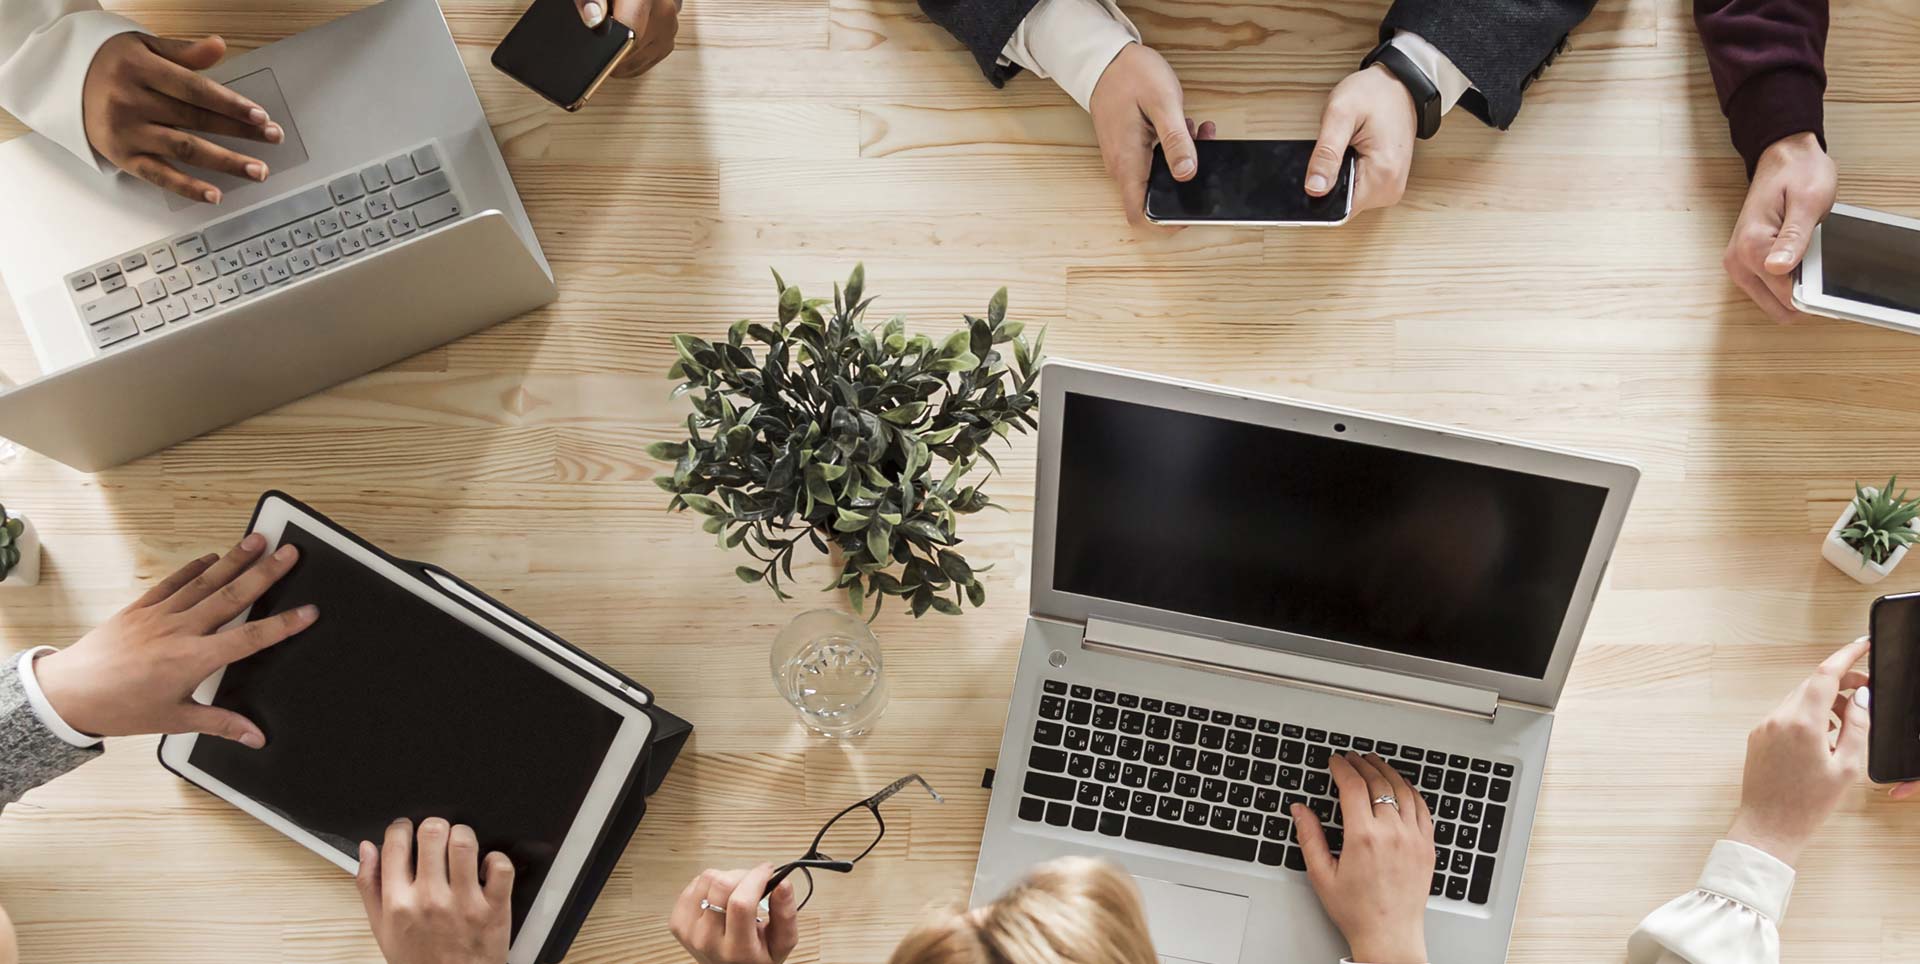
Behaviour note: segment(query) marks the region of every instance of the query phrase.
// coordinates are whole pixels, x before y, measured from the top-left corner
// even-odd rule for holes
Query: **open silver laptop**
[[[28,135],[0,146],[0,272],[35,354],[40,376],[0,395],[0,434],[83,470],[103,469],[277,405],[550,302],[557,292],[444,18],[434,0],[390,0],[235,58],[208,72],[261,104],[287,133],[280,145],[210,138],[266,161],[271,172],[264,184],[213,174],[225,194],[219,206],[193,204],[129,176],[105,177],[44,138]]]
[[[1032,600],[973,890],[975,904],[993,900],[1037,861],[1088,853],[1121,862],[1139,881],[1161,959],[1219,964],[1338,961],[1348,948],[1313,896],[1287,812],[1296,799],[1315,809],[1339,841],[1340,812],[1326,766],[1331,752],[1376,751],[1420,787],[1435,812],[1439,860],[1432,877],[1426,932],[1435,962],[1504,960],[1556,703],[1639,474],[1631,465],[1472,434],[1232,390],[1055,361],[1044,372]]]

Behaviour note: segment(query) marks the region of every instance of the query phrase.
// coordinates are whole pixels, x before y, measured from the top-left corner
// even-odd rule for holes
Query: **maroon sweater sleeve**
[[[1761,153],[1774,141],[1792,134],[1812,131],[1825,147],[1822,100],[1825,88],[1824,51],[1829,19],[1828,0],[1694,0],[1694,18],[1706,52],[1722,109],[1728,120],[1734,145],[1745,161],[1750,178]]]

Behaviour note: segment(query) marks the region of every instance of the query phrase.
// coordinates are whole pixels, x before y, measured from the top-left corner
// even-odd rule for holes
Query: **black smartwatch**
[[[1408,90],[1414,103],[1418,120],[1417,136],[1422,139],[1431,138],[1439,129],[1442,117],[1440,92],[1435,84],[1411,58],[1388,40],[1375,47],[1362,61],[1360,69],[1365,69],[1377,63],[1385,67],[1395,75]]]

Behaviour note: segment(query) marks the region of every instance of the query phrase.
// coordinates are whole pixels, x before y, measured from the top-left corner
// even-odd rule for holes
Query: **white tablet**
[[[438,816],[473,826],[483,849],[507,852],[516,868],[510,964],[534,964],[609,822],[629,793],[642,793],[638,773],[652,733],[643,692],[627,687],[575,652],[449,581],[422,578],[291,501],[271,495],[262,500],[252,527],[274,548],[289,542],[301,548],[300,562],[243,618],[256,618],[309,602],[320,606],[320,620],[300,635],[231,666],[203,683],[194,698],[244,712],[263,728],[269,744],[257,752],[214,737],[168,736],[160,747],[162,763],[351,873],[357,870],[359,840],[379,841],[393,818]]]
[[[1920,333],[1920,219],[1838,203],[1815,231],[1793,289],[1793,303],[1803,311]]]

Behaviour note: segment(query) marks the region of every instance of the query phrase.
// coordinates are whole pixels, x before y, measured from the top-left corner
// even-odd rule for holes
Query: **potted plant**
[[[21,515],[9,515],[4,505],[0,505],[0,584],[30,586],[38,584],[40,569],[40,547],[37,533],[29,519]]]
[[[1920,540],[1920,529],[1915,522],[1920,516],[1920,500],[1909,500],[1905,489],[1893,495],[1898,476],[1892,476],[1884,487],[1863,487],[1856,483],[1854,498],[1830,530],[1823,545],[1823,557],[1862,584],[1877,583],[1891,573],[1906,555],[1911,544]]]
[[[840,571],[827,589],[844,588],[855,612],[878,611],[886,596],[900,597],[916,617],[930,610],[954,615],[985,600],[980,573],[958,550],[957,519],[994,505],[972,476],[981,468],[999,469],[987,446],[1011,432],[1034,428],[1044,331],[1029,344],[1020,322],[1007,320],[1005,287],[990,299],[985,317],[965,316],[965,325],[939,341],[907,331],[903,317],[867,326],[863,266],[857,266],[831,299],[806,297],[774,272],[778,300],[776,324],[740,320],[715,344],[684,333],[672,339],[678,356],[669,373],[692,406],[685,438],[649,445],[649,454],[674,466],[654,481],[672,495],[669,510],[693,509],[724,548],[742,548],[757,561],[734,570],[742,582],[765,582],[784,600],[796,548],[804,543],[825,554],[838,550]]]

